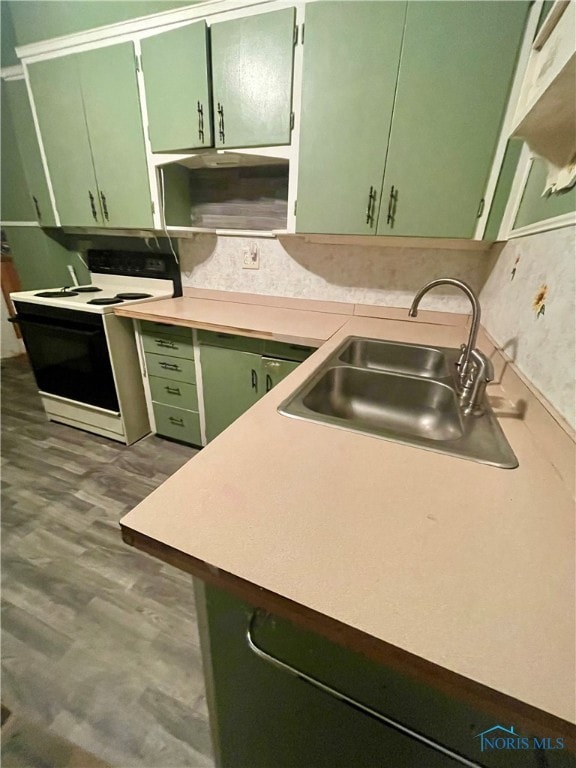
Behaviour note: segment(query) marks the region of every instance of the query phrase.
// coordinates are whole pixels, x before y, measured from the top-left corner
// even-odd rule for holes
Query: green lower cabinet
[[[218,435],[247,410],[265,393],[265,384],[261,371],[261,356],[258,354],[219,347],[203,346],[201,350],[201,361],[206,428],[206,438],[208,442]]]
[[[201,346],[200,360],[202,373],[207,442],[212,440],[298,366],[300,362],[313,353],[314,349],[304,346],[237,336],[229,334],[199,331],[198,336]]]
[[[298,362],[263,357],[262,360],[262,373],[264,377],[264,382],[265,392],[268,392],[282,380],[298,367]]]
[[[535,749],[526,750],[498,749],[482,752],[478,734],[499,724],[497,716],[474,708],[392,668],[377,663],[274,615],[254,615],[254,607],[216,588],[195,580],[195,592],[216,757],[218,768],[455,768],[463,764],[434,746],[418,740],[418,734],[471,762],[466,765],[493,768],[566,768],[573,765],[573,757],[567,751]],[[404,733],[355,708],[272,663],[251,649],[247,636],[249,628],[252,641],[266,656],[280,661],[408,729]],[[529,734],[519,725],[514,728],[521,736],[542,738],[543,734]],[[507,729],[515,723],[502,722]]]
[[[150,375],[149,381],[152,400],[157,403],[163,404],[198,412],[198,403],[196,385]]]
[[[200,421],[198,413],[184,409],[158,403],[153,403],[153,407],[156,425],[156,434],[194,445],[201,445]]]
[[[146,360],[148,375],[152,377],[156,376],[186,383],[195,383],[196,379],[195,370],[195,364],[193,359],[187,359],[172,357],[166,354],[152,354],[146,353]]]

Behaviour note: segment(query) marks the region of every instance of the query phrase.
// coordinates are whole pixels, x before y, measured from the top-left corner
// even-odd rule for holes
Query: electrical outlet
[[[243,247],[243,269],[259,269],[259,251],[258,244],[252,240],[248,245]]]

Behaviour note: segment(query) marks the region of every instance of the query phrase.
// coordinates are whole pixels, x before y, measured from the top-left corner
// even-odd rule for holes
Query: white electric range
[[[87,260],[90,273],[90,285],[15,292],[10,294],[18,315],[12,320],[19,325],[47,416],[51,420],[99,434],[129,444],[149,433],[150,429],[132,320],[114,315],[115,307],[158,300],[181,294],[180,271],[172,255],[117,251],[87,251]]]

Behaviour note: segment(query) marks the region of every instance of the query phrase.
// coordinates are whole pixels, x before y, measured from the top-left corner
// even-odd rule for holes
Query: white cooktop
[[[67,291],[76,295],[59,295],[48,297],[37,296],[40,292],[57,292],[61,289],[53,288],[14,292],[10,294],[13,301],[17,301],[102,314],[112,312],[115,307],[152,301],[173,296],[173,284],[170,280],[92,273],[89,285],[101,288],[99,292],[76,292],[78,288],[86,286],[67,286]],[[88,303],[94,299],[106,299],[115,297],[120,293],[148,293],[149,297],[138,299],[126,299],[113,304],[100,305]]]

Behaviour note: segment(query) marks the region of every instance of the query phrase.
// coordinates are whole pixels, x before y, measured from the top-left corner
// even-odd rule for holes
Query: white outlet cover
[[[244,246],[242,250],[243,256],[243,269],[259,269],[259,250],[257,242],[250,242],[249,245]]]

